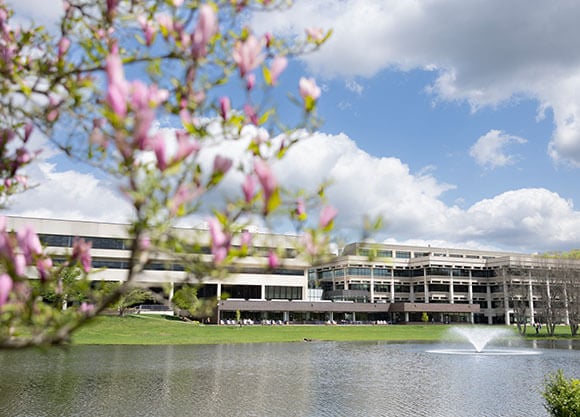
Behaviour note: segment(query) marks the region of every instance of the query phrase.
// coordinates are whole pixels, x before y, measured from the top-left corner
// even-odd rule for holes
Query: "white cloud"
[[[438,181],[431,166],[413,173],[399,158],[376,158],[358,148],[355,142],[343,134],[334,136],[318,133],[291,148],[286,158],[273,165],[279,182],[287,187],[304,188],[314,192],[320,183],[327,180],[334,181],[327,191],[330,203],[339,209],[336,226],[347,242],[359,239],[364,215],[383,215],[388,226],[374,238],[381,240],[397,241],[403,243],[428,243],[434,246],[508,249],[530,252],[568,249],[580,246],[580,215],[571,202],[546,189],[524,189],[507,192],[464,208],[449,206],[442,201],[443,194],[455,186]],[[118,184],[98,178],[92,174],[58,169],[54,163],[41,159],[28,168],[31,181],[39,185],[15,198],[8,214],[41,217],[119,222],[127,221],[131,213],[130,207],[118,190]],[[232,169],[218,192],[207,196],[207,207],[240,194],[240,175]],[[218,146],[208,150],[204,157],[209,167],[215,153],[223,153],[239,162],[249,139],[255,133],[250,130],[246,132],[248,138],[236,141],[234,146]],[[207,216],[205,211],[181,224],[202,225]]]
[[[346,80],[345,85],[347,89],[348,90],[358,95],[362,94],[364,90],[363,86],[357,82],[353,80]]]
[[[345,231],[348,240],[358,239],[364,214],[383,215],[387,224],[386,230],[375,237],[379,240],[393,239],[399,242],[423,242],[438,246],[463,246],[486,249],[505,249],[531,252],[547,250],[568,249],[580,245],[580,212],[576,211],[571,203],[555,193],[545,189],[523,189],[504,193],[477,203],[467,208],[446,205],[441,198],[445,192],[455,186],[439,182],[430,168],[414,173],[398,158],[380,158],[374,157],[359,149],[351,139],[342,134],[334,136],[318,134],[294,147],[276,168],[280,181],[285,184],[311,184],[312,188],[324,180],[333,179],[333,185],[326,191],[331,203],[338,208],[337,230]]]
[[[29,183],[36,185],[22,194],[14,196],[6,214],[31,217],[52,218],[76,220],[89,220],[111,222],[127,222],[131,213],[129,203],[119,194],[118,185],[99,179],[91,174],[83,174],[73,170],[58,171],[56,165],[43,160],[39,160],[28,167]]]
[[[455,0],[395,1],[363,0],[310,0],[300,1],[288,12],[254,16],[254,22],[259,29],[302,35],[305,27],[333,28],[333,35],[318,53],[304,56],[311,70],[327,77],[342,76],[348,79],[358,76],[371,77],[385,69],[407,70],[418,69],[436,72],[436,81],[426,89],[438,100],[453,101],[467,101],[474,111],[483,106],[495,106],[520,97],[536,99],[539,103],[539,110],[553,109],[555,128],[549,147],[549,154],[555,161],[568,162],[580,166],[580,65],[580,49],[576,44],[580,31],[576,16],[580,15],[580,2],[569,0],[554,2],[534,2],[532,7],[528,1],[478,0],[473,1]]]
[[[491,130],[479,138],[471,148],[469,154],[474,158],[478,165],[491,169],[514,164],[516,159],[513,155],[506,154],[506,146],[513,144],[522,144],[528,142],[520,137],[510,135],[498,130]]]
[[[28,21],[32,20],[36,23],[47,25],[49,29],[54,29],[53,25],[55,24],[58,19],[64,15],[63,0],[8,0],[7,4],[14,9],[16,20],[24,23]]]

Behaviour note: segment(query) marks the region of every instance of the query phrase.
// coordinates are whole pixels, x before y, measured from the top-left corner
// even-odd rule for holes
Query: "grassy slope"
[[[127,317],[99,317],[73,335],[73,344],[212,344],[235,343],[284,342],[303,341],[304,339],[342,341],[439,341],[444,337],[451,326],[435,325],[352,326],[246,326],[242,327],[232,326],[201,326],[156,316],[131,316]],[[562,326],[558,328],[558,334],[569,335],[568,327]],[[536,336],[529,331],[529,336]]]
[[[115,317],[100,317],[74,334],[72,343],[79,344],[206,344],[229,343],[284,342],[301,341],[305,338],[319,340],[351,341],[376,340],[411,340],[438,341],[447,330],[447,326],[286,326],[201,326],[154,316],[130,316],[125,318]]]

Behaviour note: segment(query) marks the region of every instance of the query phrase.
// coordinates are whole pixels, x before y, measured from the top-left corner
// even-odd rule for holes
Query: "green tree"
[[[202,299],[198,297],[198,288],[193,285],[184,285],[183,287],[176,291],[172,299],[172,302],[176,308],[176,313],[182,317],[203,319],[214,315],[214,308],[216,305],[216,298],[206,299]]]
[[[563,371],[560,369],[554,373],[548,375],[545,380],[542,394],[545,400],[545,407],[552,417],[576,417],[580,416],[580,380],[572,378],[568,379],[564,376]]]
[[[111,307],[116,309],[120,316],[124,316],[129,308],[148,301],[153,301],[155,297],[152,291],[139,287],[131,287],[117,299],[118,300],[111,304]],[[103,296],[107,296],[112,293],[119,290],[122,284],[117,282],[101,282],[101,288],[103,292]]]

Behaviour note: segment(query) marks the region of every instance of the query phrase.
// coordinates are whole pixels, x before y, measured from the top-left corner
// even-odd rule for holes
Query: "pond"
[[[0,351],[0,415],[19,416],[333,416],[546,416],[540,391],[545,374],[562,368],[569,377],[580,378],[580,350],[573,343],[551,346],[525,346],[523,350],[534,350],[534,355],[452,355],[432,352],[451,347],[447,344],[322,342],[237,345],[172,346],[80,346],[44,350]]]

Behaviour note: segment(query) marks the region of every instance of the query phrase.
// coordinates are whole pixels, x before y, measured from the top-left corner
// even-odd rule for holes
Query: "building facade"
[[[254,234],[252,255],[239,260],[231,267],[227,278],[202,277],[198,296],[217,300],[212,322],[233,319],[238,316],[256,321],[267,320],[302,323],[321,322],[415,322],[427,320],[436,323],[463,322],[467,323],[508,324],[524,320],[528,322],[544,321],[549,317],[565,323],[579,315],[577,298],[580,281],[580,261],[551,259],[539,256],[502,252],[385,244],[355,243],[345,246],[339,254],[319,264],[311,265],[297,252],[297,236]],[[130,244],[126,225],[105,223],[17,217],[7,217],[7,228],[17,230],[26,225],[34,226],[49,254],[57,260],[71,251],[74,238],[79,237],[92,242],[92,264],[99,270],[89,276],[94,281],[122,281],[126,279]],[[170,299],[174,291],[193,279],[175,259],[160,255],[150,261],[137,278],[138,283],[155,291],[166,291]],[[197,255],[200,262],[211,264],[208,233],[204,230],[175,228],[177,233],[198,243]],[[269,270],[267,258],[272,247],[282,254],[281,266]],[[240,245],[239,237],[233,237],[233,246]]]
[[[310,268],[308,274],[310,286],[317,286],[323,289],[322,298],[333,301],[352,301],[366,303],[390,303],[393,321],[421,321],[426,313],[430,320],[438,322],[465,321],[473,323],[508,324],[524,320],[528,322],[546,321],[548,314],[559,322],[567,323],[570,319],[570,312],[577,313],[578,289],[580,282],[580,260],[567,260],[503,252],[382,244],[355,243],[346,246],[340,255],[329,262]]]

